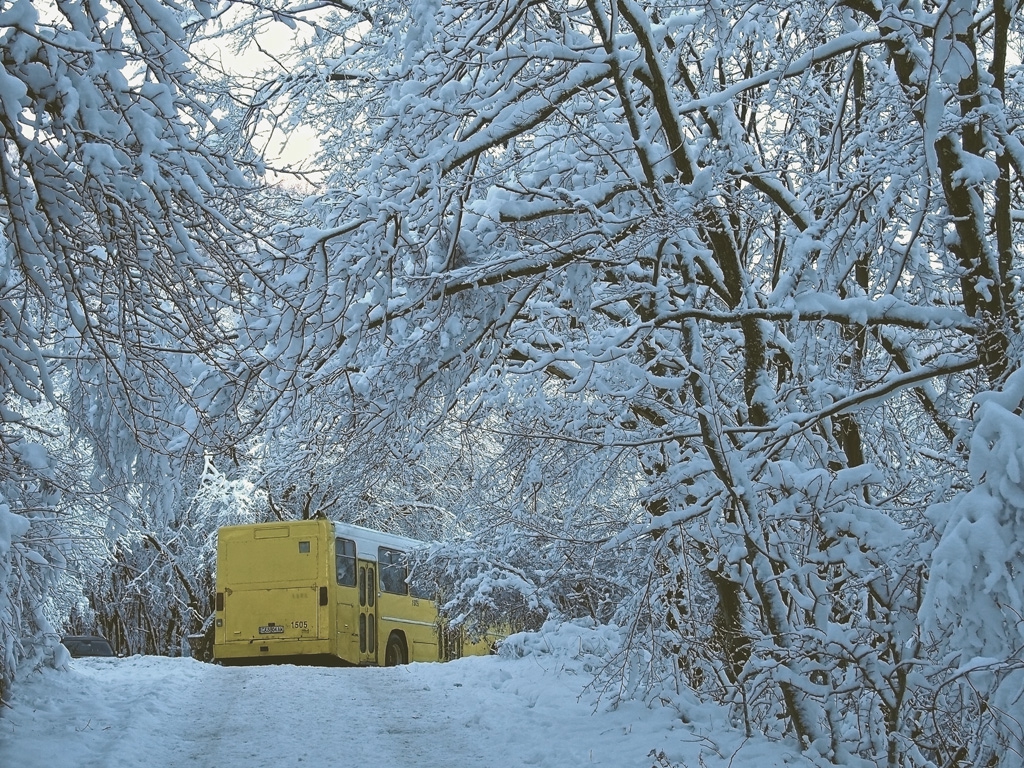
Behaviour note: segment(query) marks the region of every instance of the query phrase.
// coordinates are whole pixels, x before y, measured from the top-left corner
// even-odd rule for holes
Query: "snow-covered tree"
[[[267,98],[294,96],[323,126],[323,166],[335,161],[337,172],[309,212],[323,221],[298,233],[293,245],[303,333],[278,327],[281,364],[304,363],[308,388],[334,389],[371,432],[400,434],[424,414],[513,421],[521,434],[632,451],[644,522],[626,516],[608,548],[640,536],[649,543],[651,623],[659,649],[696,667],[690,681],[733,702],[752,730],[781,724],[809,750],[838,763],[852,756],[894,766],[950,759],[925,713],[934,695],[917,618],[934,534],[921,509],[966,483],[959,433],[974,393],[1000,384],[1020,363],[1018,264],[1023,76],[1010,53],[1022,44],[1022,17],[1015,3],[720,3],[689,6],[632,0],[469,3],[409,0],[339,7],[336,17],[321,19],[302,60],[259,92]],[[494,562],[515,543],[515,537],[495,537]]]
[[[192,91],[182,22],[210,10],[203,2],[190,12],[154,0],[128,5],[17,0],[0,7],[0,121],[3,249],[0,258],[0,410],[0,680],[9,683],[20,664],[44,659],[57,637],[44,609],[82,529],[66,520],[66,514],[102,515],[82,523],[96,531],[125,529],[140,505],[156,516],[172,507],[181,456],[238,428],[233,404],[245,374],[231,350],[244,293],[245,233],[236,214],[248,183],[218,147],[216,116]],[[89,506],[89,495],[106,503]],[[61,474],[72,466],[77,476]]]

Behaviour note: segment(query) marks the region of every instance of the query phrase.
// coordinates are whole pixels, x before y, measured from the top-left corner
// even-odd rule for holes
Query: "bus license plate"
[[[260,626],[258,631],[260,635],[277,634],[283,634],[285,630],[283,626],[275,625],[270,625],[268,626]]]

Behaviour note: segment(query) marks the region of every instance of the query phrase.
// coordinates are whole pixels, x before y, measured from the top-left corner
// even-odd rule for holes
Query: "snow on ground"
[[[678,709],[629,700],[612,709],[587,685],[595,658],[582,651],[585,639],[576,631],[526,637],[509,646],[513,654],[389,668],[332,668],[288,666],[222,667],[183,658],[74,659],[65,670],[47,669],[24,677],[15,688],[11,707],[0,713],[0,766],[14,768],[206,768],[273,768],[371,765],[392,768],[574,768],[581,765],[623,768],[769,768],[811,765],[790,746],[749,738],[726,725],[722,709],[691,704],[684,723]]]

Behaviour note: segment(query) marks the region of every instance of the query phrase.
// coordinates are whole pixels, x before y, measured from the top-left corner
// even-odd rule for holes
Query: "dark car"
[[[67,648],[73,658],[88,657],[114,657],[115,655],[108,641],[104,637],[88,635],[78,635],[74,636],[66,636],[61,639],[61,643]]]

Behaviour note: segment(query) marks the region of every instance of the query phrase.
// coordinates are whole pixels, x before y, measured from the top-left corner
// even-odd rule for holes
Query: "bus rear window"
[[[353,541],[338,537],[336,541],[336,577],[338,585],[352,587],[356,586],[356,547]]]

